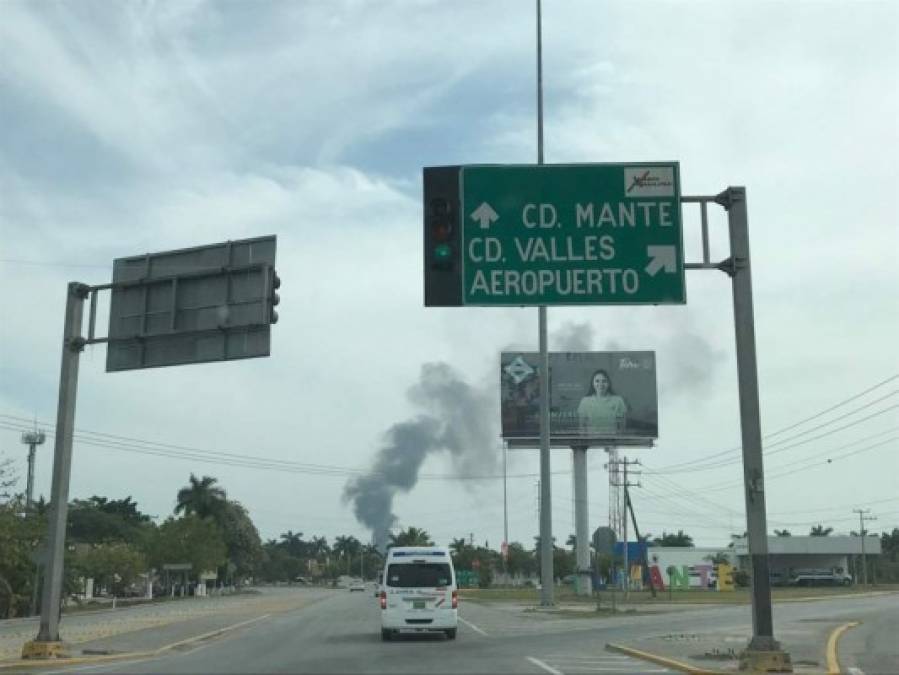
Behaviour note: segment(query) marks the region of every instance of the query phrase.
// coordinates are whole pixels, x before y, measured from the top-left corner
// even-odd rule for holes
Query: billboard
[[[550,374],[550,440],[553,445],[589,444],[594,445],[651,445],[651,440],[658,437],[658,415],[655,356],[650,350],[624,352],[553,352],[549,354]],[[532,440],[535,447],[539,441],[539,415],[540,393],[539,352],[502,352],[500,365],[502,437],[521,446]]]
[[[267,236],[116,259],[114,260],[106,372],[266,356],[270,355],[270,325],[276,318],[272,307],[278,282],[275,272],[276,236]]]

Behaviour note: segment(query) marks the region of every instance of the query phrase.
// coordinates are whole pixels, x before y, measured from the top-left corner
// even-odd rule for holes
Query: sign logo
[[[675,197],[674,186],[674,171],[672,167],[624,167],[624,188],[626,197]]]
[[[532,375],[535,371],[523,358],[522,356],[517,356],[505,369],[505,371],[512,379],[516,386]]]

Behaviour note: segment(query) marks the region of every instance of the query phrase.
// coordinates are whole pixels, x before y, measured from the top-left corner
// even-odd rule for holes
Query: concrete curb
[[[19,660],[0,663],[0,670],[8,670],[53,667],[60,666],[109,662],[138,659],[153,658],[173,649],[216,637],[272,616],[272,614],[266,614],[196,636],[165,645],[154,650],[114,654],[52,659]]]
[[[612,643],[606,643],[606,650],[620,653],[682,672],[694,675],[722,675],[724,671],[716,671],[698,667],[659,655]]]
[[[838,627],[832,631],[828,639],[826,649],[827,673],[834,675],[840,675],[841,671],[839,663],[837,649],[838,641],[842,634],[849,629],[859,625],[861,622],[849,622]]]

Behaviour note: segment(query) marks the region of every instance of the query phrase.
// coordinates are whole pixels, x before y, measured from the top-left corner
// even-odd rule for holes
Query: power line
[[[764,434],[763,439],[767,439],[790,430],[804,423],[818,418],[829,412],[861,397],[899,378],[899,374],[895,374],[882,381],[815,414],[811,416],[765,435]],[[713,458],[741,451],[743,446],[736,446],[736,447],[716,452],[696,460],[691,460],[670,465],[664,467],[660,467],[659,471],[670,471],[696,464],[700,464]]]
[[[865,417],[846,424],[837,428],[812,437],[807,438],[787,446],[780,447],[776,449],[764,449],[764,455],[768,456],[781,453],[794,448],[829,436],[862,423],[898,408],[899,403],[877,411]],[[702,467],[695,467],[687,469],[667,470],[664,467],[656,470],[646,470],[650,473],[663,474],[690,473],[716,469],[740,463],[742,459],[738,457],[731,459],[722,459]],[[801,434],[771,445],[775,447],[781,443],[800,437],[805,434]],[[809,433],[827,424],[811,429],[803,433]],[[837,421],[843,417],[831,421]]]

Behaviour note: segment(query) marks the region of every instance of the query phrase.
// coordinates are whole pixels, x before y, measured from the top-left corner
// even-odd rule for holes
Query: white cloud
[[[102,347],[84,352],[77,426],[135,437],[319,463],[366,467],[386,428],[414,412],[404,394],[425,361],[446,360],[478,386],[492,382],[498,350],[510,344],[537,347],[535,309],[423,309],[417,166],[445,161],[532,162],[536,156],[533,16],[516,2],[268,3],[262,12],[255,5],[194,3],[40,5],[5,2],[0,9],[5,138],[0,139],[0,284],[17,290],[0,299],[0,413],[53,419],[55,405],[59,333],[66,281],[106,282],[113,257],[272,233],[279,235],[278,269],[284,282],[271,359],[114,375],[103,374]],[[748,189],[764,429],[776,429],[861,390],[896,369],[898,277],[892,259],[899,229],[892,201],[897,179],[896,7],[890,3],[669,5],[545,2],[546,157],[549,162],[680,159],[685,193],[710,193],[736,182]],[[610,341],[659,351],[662,439],[645,457],[657,466],[701,457],[739,442],[729,278],[719,272],[689,273],[687,308],[553,308],[550,331],[568,321],[589,321],[599,348]],[[364,536],[339,499],[343,480],[190,464],[84,447],[76,457],[72,494],[132,493],[152,511],[165,512],[189,471],[211,473],[250,508],[268,537],[287,529]],[[460,485],[433,481],[397,502],[402,521],[455,537]],[[511,481],[513,536],[529,544],[536,526],[532,477]],[[488,514],[475,538],[500,541],[501,515],[496,482],[476,488],[465,504]],[[871,494],[889,494],[888,473],[845,464],[820,473],[822,486],[865,481]],[[786,511],[816,503],[816,496],[774,481],[768,506]],[[592,523],[604,522],[605,474],[591,457]],[[560,537],[567,536],[567,476],[555,482]],[[726,256],[723,213],[713,213],[713,258]],[[515,473],[536,473],[536,454],[522,451],[511,459]],[[710,544],[727,533],[701,524],[685,527]],[[708,472],[676,479],[698,489],[724,475]],[[739,512],[743,500],[738,487],[713,498]],[[696,213],[690,210],[687,249],[697,256]],[[429,459],[425,472],[447,472],[446,457]],[[706,355],[715,355],[706,378],[697,370]],[[812,457],[821,448],[805,446],[792,455]],[[39,486],[49,483],[49,461],[41,468]]]

